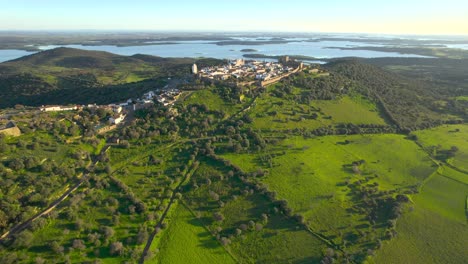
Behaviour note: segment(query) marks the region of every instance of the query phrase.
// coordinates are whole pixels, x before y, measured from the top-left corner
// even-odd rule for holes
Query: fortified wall
[[[302,69],[302,67],[300,66],[298,67],[292,71],[277,77],[266,80],[261,82],[260,85],[263,87],[277,82],[284,78],[285,78],[295,73],[296,73]]]

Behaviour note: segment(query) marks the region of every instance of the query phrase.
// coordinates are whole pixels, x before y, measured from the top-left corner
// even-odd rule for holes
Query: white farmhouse
[[[122,114],[123,115],[120,115],[109,118],[109,123],[114,124],[116,125],[120,123],[124,120],[126,116]]]

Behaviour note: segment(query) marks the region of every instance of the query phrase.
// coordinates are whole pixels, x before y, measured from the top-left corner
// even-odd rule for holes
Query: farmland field
[[[252,127],[256,129],[266,129],[275,130],[299,128],[313,129],[334,124],[344,123],[385,125],[385,122],[379,114],[374,104],[359,96],[346,96],[333,100],[315,100],[307,104],[301,103],[291,99],[278,98],[268,94],[264,94],[255,101],[255,108],[248,112],[250,116],[255,119]],[[274,90],[276,86],[272,86],[268,89]],[[296,88],[299,94],[300,89]]]
[[[163,235],[158,246],[159,252],[157,260],[148,261],[148,263],[228,263],[236,263],[235,261],[216,239],[213,238],[200,222],[183,204],[179,204],[173,213],[170,225],[168,229]]]
[[[367,135],[365,136],[331,136],[308,139],[293,137],[285,140],[265,153],[240,155],[225,155],[224,157],[241,166],[244,170],[253,171],[260,167],[269,171],[268,175],[261,181],[268,185],[270,190],[277,192],[279,198],[287,200],[294,212],[304,216],[309,227],[325,236],[335,243],[340,244],[344,242],[343,235],[352,237],[356,229],[368,230],[372,225],[365,219],[365,215],[357,213],[350,214],[350,210],[360,204],[354,189],[349,183],[358,180],[364,180],[377,185],[382,192],[396,190],[400,191],[413,189],[436,170],[433,163],[425,152],[421,150],[412,142],[399,135]],[[373,237],[381,237],[384,231],[378,224],[370,229]],[[359,167],[360,175],[353,173],[352,166],[353,162],[365,160]],[[357,247],[363,242],[355,241]]]
[[[335,123],[342,123],[365,124],[375,124],[384,125],[385,123],[381,116],[380,116],[376,106],[370,102],[366,99],[359,96],[355,96],[351,97],[347,96],[337,100],[327,101],[323,100],[314,102],[311,104],[316,107],[321,109],[325,116],[331,116],[331,120]]]
[[[235,114],[237,111],[241,110],[241,106],[238,104],[225,102],[220,96],[220,95],[209,89],[204,89],[206,90],[195,91],[190,94],[183,102],[184,105],[197,104],[204,104],[210,110],[218,111],[222,111],[229,115]]]
[[[199,219],[199,223],[203,224],[207,229],[221,237],[222,242],[235,258],[236,262],[247,263],[258,261],[266,262],[285,263],[292,261],[299,263],[306,263],[311,260],[318,260],[326,245],[302,227],[296,220],[284,216],[274,210],[275,206],[269,199],[251,190],[244,189],[240,181],[233,177],[220,177],[226,174],[225,169],[216,161],[204,160],[191,180],[197,187],[186,187],[190,190],[185,199],[189,207],[193,210]],[[213,220],[213,214],[223,215],[223,220]]]
[[[434,148],[437,156],[439,151],[443,154],[443,152],[448,150],[453,147],[456,147],[458,150],[453,157],[449,158],[447,161],[453,165],[462,169],[468,172],[468,137],[466,136],[468,132],[468,125],[446,125],[431,129],[419,131],[415,133],[417,136],[419,141],[427,148]]]
[[[381,251],[378,252],[375,258],[375,263],[464,263],[468,257],[468,253],[466,247],[468,240],[467,215],[465,209],[468,190],[468,185],[460,183],[443,176],[436,172],[430,180],[422,188],[421,193],[413,197],[413,203],[398,223],[397,228],[398,235],[397,238],[384,244]],[[441,174],[450,176],[454,172],[449,169],[445,168]]]

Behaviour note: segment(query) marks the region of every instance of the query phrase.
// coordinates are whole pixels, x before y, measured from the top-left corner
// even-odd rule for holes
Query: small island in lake
[[[243,49],[239,51],[243,52],[258,52],[258,50],[254,49]]]

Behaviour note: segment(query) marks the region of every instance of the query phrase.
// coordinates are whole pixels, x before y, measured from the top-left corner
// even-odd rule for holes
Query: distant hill
[[[90,51],[63,47],[44,51],[0,64],[0,108],[11,107],[18,104],[37,106],[43,104],[94,103],[107,103],[134,97],[147,90],[157,88],[168,77],[180,76],[190,73],[190,65],[195,62],[202,64],[218,64],[222,61],[207,59],[197,60],[189,58],[163,58],[154,56],[137,54],[132,56],[123,56],[101,51]]]
[[[98,68],[105,67],[111,67],[115,64],[128,63],[138,63],[138,60],[130,57],[126,57],[102,51],[92,51],[61,47],[55,49],[47,50],[23,57],[11,61],[6,63],[7,65],[13,63],[27,64],[39,66],[53,66],[69,68],[83,68],[94,67]]]

